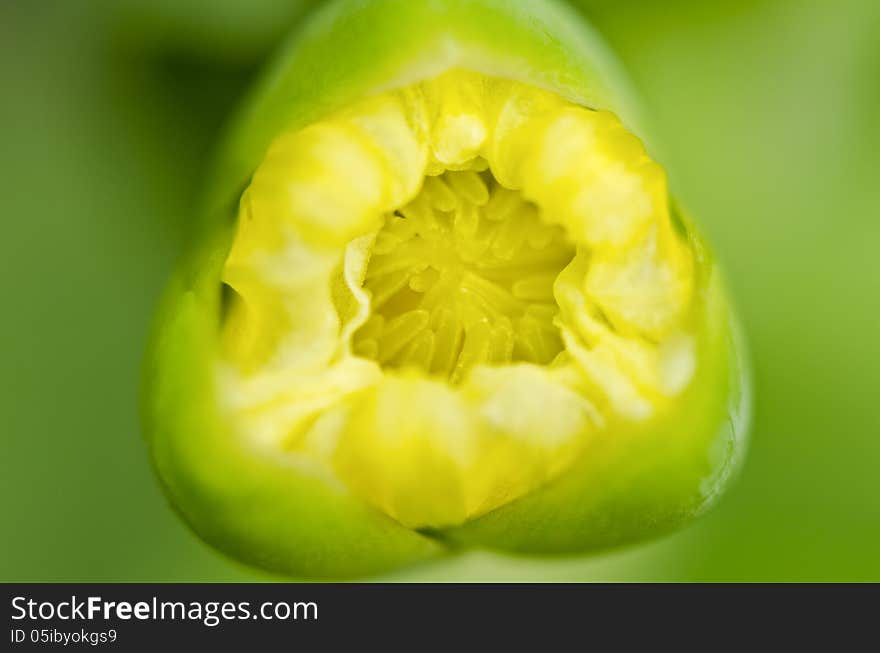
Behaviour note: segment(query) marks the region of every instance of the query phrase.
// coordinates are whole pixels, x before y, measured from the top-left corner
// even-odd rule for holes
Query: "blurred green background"
[[[654,1],[585,0],[578,2],[619,53],[637,83],[660,138],[674,189],[703,226],[724,264],[750,340],[757,398],[752,448],[741,478],[716,510],[690,528],[658,542],[592,558],[549,560],[514,559],[478,553],[389,576],[394,580],[669,580],[880,580],[880,4],[874,0],[809,0]],[[207,0],[120,0],[61,2],[3,0],[0,11],[0,186],[4,216],[0,260],[2,366],[0,370],[0,580],[257,580],[269,578],[221,557],[192,536],[166,505],[149,469],[138,420],[140,363],[152,309],[183,241],[211,145],[265,57],[301,11],[302,2]]]

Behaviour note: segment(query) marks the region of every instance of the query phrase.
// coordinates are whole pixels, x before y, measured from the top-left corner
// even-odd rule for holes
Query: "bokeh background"
[[[674,189],[707,232],[725,267],[750,340],[755,380],[756,408],[751,452],[741,477],[717,509],[687,530],[650,544],[591,558],[534,560],[475,553],[386,577],[393,580],[880,581],[880,4],[874,0],[579,0],[579,4],[617,50],[641,91],[661,142]],[[149,468],[138,419],[140,365],[151,313],[170,268],[185,242],[197,188],[223,123],[264,61],[308,3],[294,0],[150,0],[60,1],[2,0],[0,4],[0,347],[0,581],[266,580],[270,577],[227,560],[192,536],[166,505]]]

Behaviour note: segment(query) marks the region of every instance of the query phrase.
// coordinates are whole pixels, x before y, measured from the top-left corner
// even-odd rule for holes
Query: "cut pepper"
[[[196,244],[171,284],[159,317],[148,370],[147,429],[156,469],[173,504],[201,537],[235,557],[274,571],[303,576],[348,576],[375,573],[467,545],[533,553],[571,553],[607,547],[670,531],[706,509],[724,487],[743,452],[747,395],[735,329],[713,257],[670,198],[665,174],[636,137],[638,122],[610,59],[582,18],[555,2],[510,3],[487,0],[421,3],[332,1],[303,24],[244,110],[221,156]]]

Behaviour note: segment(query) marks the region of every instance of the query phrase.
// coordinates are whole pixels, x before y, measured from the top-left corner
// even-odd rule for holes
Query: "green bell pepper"
[[[713,256],[668,193],[664,170],[646,153],[635,103],[613,58],[579,15],[559,2],[338,0],[320,6],[298,28],[237,116],[213,171],[193,245],[173,277],[158,313],[146,371],[145,423],[152,460],[172,505],[201,538],[235,558],[286,575],[341,578],[372,574],[473,546],[532,554],[578,553],[635,541],[674,529],[706,510],[726,486],[744,451],[749,402],[741,342]]]

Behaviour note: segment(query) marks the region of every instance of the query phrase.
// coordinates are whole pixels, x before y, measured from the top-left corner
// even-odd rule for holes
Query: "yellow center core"
[[[237,431],[255,445],[322,475],[408,527],[441,527],[460,523],[498,507],[554,479],[602,438],[614,438],[617,424],[652,418],[690,384],[696,363],[691,324],[694,264],[690,244],[671,219],[664,172],[611,113],[583,108],[541,89],[456,69],[433,79],[363,100],[319,122],[278,136],[241,199],[238,229],[221,276],[228,290],[217,376],[219,400]]]
[[[490,172],[459,171],[428,178],[416,199],[386,219],[373,247],[363,286],[371,293],[372,316],[354,335],[354,353],[377,361],[385,368],[413,367],[458,384],[475,365],[518,362],[548,364],[563,349],[560,333],[553,321],[559,311],[553,293],[553,283],[575,254],[562,228],[540,220],[536,206],[496,182]]]

